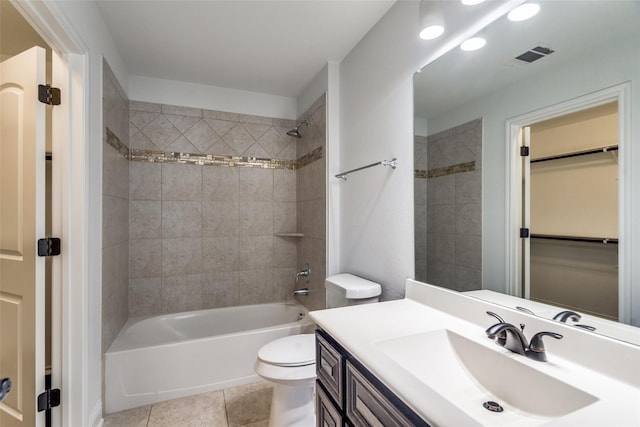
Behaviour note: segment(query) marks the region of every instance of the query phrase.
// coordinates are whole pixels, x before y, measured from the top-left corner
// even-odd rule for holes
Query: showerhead
[[[295,128],[287,132],[287,136],[288,135],[295,138],[300,138],[303,136],[302,135],[299,130],[300,126],[309,124],[307,120],[305,118],[304,120],[297,124]]]

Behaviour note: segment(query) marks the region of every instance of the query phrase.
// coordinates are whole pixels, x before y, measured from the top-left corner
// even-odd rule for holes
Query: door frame
[[[52,49],[52,85],[62,90],[62,104],[53,109],[53,133],[52,150],[55,157],[52,166],[52,234],[62,238],[62,254],[52,259],[52,387],[61,389],[61,408],[52,412],[52,426],[90,425],[88,410],[88,369],[89,351],[87,283],[88,271],[87,241],[88,227],[87,189],[88,183],[87,164],[88,118],[88,50],[54,2],[31,0],[10,0],[12,4],[49,45]]]
[[[618,102],[618,124],[619,138],[618,163],[619,167],[618,176],[619,236],[629,236],[631,222],[630,203],[631,197],[630,172],[631,168],[629,151],[631,139],[631,82],[620,84],[508,119],[506,123],[507,161],[506,169],[507,205],[508,218],[506,222],[507,249],[506,290],[511,295],[522,297],[522,247],[520,235],[522,213],[522,199],[523,195],[521,182],[523,171],[519,148],[519,137],[523,127],[534,123],[612,102]],[[629,323],[631,319],[631,265],[630,237],[620,237],[618,247],[618,294],[619,322]]]

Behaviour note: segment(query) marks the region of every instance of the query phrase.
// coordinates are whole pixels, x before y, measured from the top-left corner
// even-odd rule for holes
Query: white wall
[[[640,37],[602,50],[595,49],[590,56],[578,58],[565,68],[531,79],[525,84],[513,84],[485,98],[468,103],[463,107],[429,120],[430,134],[479,117],[484,118],[483,164],[489,167],[483,167],[483,236],[492,236],[492,239],[483,239],[483,287],[501,292],[505,290],[506,264],[506,225],[508,221],[506,206],[507,189],[505,179],[508,152],[506,138],[505,120],[628,81],[632,82],[631,94],[632,116],[637,123],[637,109],[640,103]],[[625,231],[626,239],[624,243],[630,246],[631,276],[626,279],[631,284],[632,324],[640,325],[640,267],[637,262],[640,245],[640,185],[640,168],[630,167],[627,193],[619,195],[629,201],[627,206],[631,229]],[[630,159],[630,165],[637,165],[640,161],[640,126],[632,126],[631,145],[626,152]],[[553,89],[545,91],[540,87]]]
[[[55,6],[80,38],[88,53],[86,66],[88,67],[85,84],[88,120],[88,145],[86,149],[85,166],[87,174],[85,201],[88,222],[85,234],[85,245],[88,249],[87,264],[83,269],[86,273],[84,280],[84,290],[86,294],[86,337],[83,337],[87,358],[86,377],[83,382],[86,390],[82,419],[84,425],[93,425],[100,422],[102,413],[101,314],[101,243],[102,134],[102,58],[106,58],[123,88],[128,86],[127,81],[128,71],[118,52],[94,2],[85,1],[81,2],[56,2]]]
[[[419,1],[398,1],[341,63],[339,80],[340,90],[340,138],[339,169],[347,170],[385,159],[398,158],[398,167],[395,171],[380,166],[351,175],[347,181],[339,183],[330,174],[329,187],[339,186],[340,214],[339,271],[351,272],[381,283],[383,287],[383,299],[401,298],[404,294],[404,279],[414,276],[413,193],[413,73],[466,34],[494,19],[512,2],[498,1],[484,3],[483,9],[462,9],[463,13],[448,17],[448,31],[442,39],[428,42],[418,39]]]
[[[288,97],[246,91],[192,83],[131,75],[129,79],[129,99],[131,100],[214,110],[269,117],[295,120],[297,116],[296,99]]]

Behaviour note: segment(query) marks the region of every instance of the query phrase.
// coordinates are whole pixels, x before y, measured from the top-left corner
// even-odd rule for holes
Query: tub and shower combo
[[[253,369],[258,351],[262,346],[278,338],[303,333],[313,333],[314,326],[305,307],[294,302],[287,302],[212,309],[143,318],[133,318],[127,322],[105,354],[105,411],[110,413],[166,400],[252,382],[259,380]]]

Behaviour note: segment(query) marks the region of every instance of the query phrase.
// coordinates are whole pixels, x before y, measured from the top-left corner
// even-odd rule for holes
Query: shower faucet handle
[[[305,283],[309,283],[310,279],[310,275],[311,273],[310,267],[308,263],[305,263],[305,268],[297,273],[296,274],[296,283],[298,283],[300,277],[304,277],[305,279]]]

